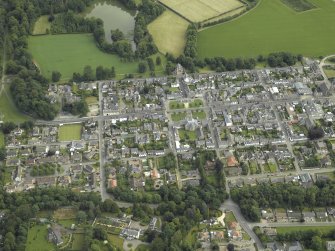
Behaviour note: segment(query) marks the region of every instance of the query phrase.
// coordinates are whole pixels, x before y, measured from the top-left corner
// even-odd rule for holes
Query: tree
[[[152,58],[147,58],[147,62],[149,67],[149,69],[151,72],[155,71],[155,66],[154,62]]]
[[[53,71],[52,74],[52,81],[54,82],[58,82],[59,81],[61,77],[61,73],[57,71]]]
[[[161,58],[162,57],[158,56],[156,58],[156,64],[157,66],[161,65]]]
[[[86,213],[83,211],[78,211],[77,215],[76,216],[77,222],[80,223],[84,223],[86,221],[87,217]]]
[[[5,148],[0,148],[0,161],[3,161],[6,157],[6,152]]]
[[[312,128],[308,131],[308,135],[309,139],[313,140],[323,138],[324,136],[324,132],[322,128],[317,126],[316,126]]]
[[[115,42],[120,41],[120,40],[124,40],[125,38],[123,32],[118,29],[114,30],[111,30],[111,37],[114,43]]]
[[[138,72],[141,73],[145,73],[147,69],[147,67],[145,63],[144,62],[140,62],[138,66]]]
[[[86,81],[93,81],[95,79],[93,70],[91,66],[85,66],[83,72],[83,80]]]
[[[234,244],[230,243],[227,245],[227,250],[230,251],[234,251],[235,249]]]
[[[311,248],[314,250],[321,250],[323,249],[323,245],[322,240],[320,236],[313,236],[311,242]]]

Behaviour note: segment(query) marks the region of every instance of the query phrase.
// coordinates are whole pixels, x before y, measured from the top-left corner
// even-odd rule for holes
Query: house
[[[239,165],[237,164],[239,164],[234,155],[231,155],[227,157],[227,167],[235,167]]]
[[[264,234],[268,236],[277,236],[277,232],[276,228],[266,227],[265,227],[262,229]]]
[[[63,241],[60,227],[53,226],[48,229],[48,239],[53,242],[58,246],[64,243],[63,242]]]
[[[335,241],[328,241],[326,242],[327,250],[328,251],[335,251]]]
[[[117,186],[117,180],[115,179],[108,179],[108,188],[116,188]]]
[[[300,243],[301,242],[296,241],[294,242],[292,242],[289,246],[288,244],[287,251],[303,251],[303,249]]]
[[[272,243],[267,243],[266,247],[268,247],[266,248],[272,251],[285,251],[284,247],[281,243],[277,242],[270,242]]]
[[[311,212],[304,212],[302,213],[303,217],[303,220],[306,222],[311,222],[315,221],[315,214],[312,210]]]
[[[141,230],[129,228],[125,228],[121,231],[120,236],[121,236],[128,239],[139,239],[141,232]]]
[[[326,211],[316,211],[316,218],[319,219],[324,219],[328,217],[328,215]]]
[[[295,211],[288,210],[287,213],[289,221],[301,221],[302,217],[302,214],[299,212],[293,212]]]

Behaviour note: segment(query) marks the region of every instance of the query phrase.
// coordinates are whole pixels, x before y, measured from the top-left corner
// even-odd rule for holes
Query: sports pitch
[[[234,57],[254,57],[260,55],[266,55],[272,52],[286,51],[314,57],[329,55],[335,53],[335,48],[334,44],[335,36],[335,1],[331,0],[309,0],[316,8],[309,11],[301,12],[297,12],[290,8],[279,0],[260,0],[259,5],[249,12],[242,16],[231,21],[199,31],[197,48],[200,58],[222,56],[229,58]]]
[[[180,15],[193,22],[201,22],[218,16],[222,14],[230,11],[244,6],[244,4],[238,0],[160,0],[160,2],[171,9],[176,12]]]

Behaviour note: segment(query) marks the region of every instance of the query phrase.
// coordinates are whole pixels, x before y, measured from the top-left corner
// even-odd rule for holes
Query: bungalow
[[[50,227],[48,230],[48,239],[53,242],[58,246],[64,243],[63,242],[63,241],[61,232],[59,227]]]

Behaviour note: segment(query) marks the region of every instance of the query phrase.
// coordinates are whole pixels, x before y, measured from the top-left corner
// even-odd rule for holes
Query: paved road
[[[335,222],[302,222],[304,223],[298,222],[274,222],[272,223],[251,223],[247,224],[252,228],[256,226],[263,227],[305,227],[309,226],[317,228],[317,227],[330,226],[334,226],[335,228]]]
[[[235,203],[229,198],[229,199],[224,202],[221,206],[220,208],[223,212],[225,209],[230,210],[234,213],[234,214],[238,222],[244,230],[251,238],[255,243],[259,251],[260,250],[264,250],[264,248],[261,242],[257,236],[250,227],[249,224],[244,217],[241,212],[239,206]]]
[[[0,83],[0,97],[2,93],[2,92],[4,89],[5,81],[6,65],[6,36],[5,34],[4,40],[3,55],[2,59],[3,63],[2,68],[2,75]]]

